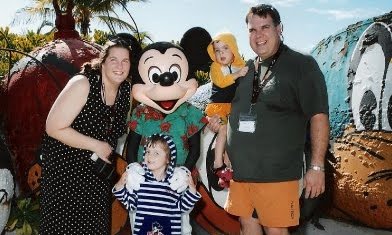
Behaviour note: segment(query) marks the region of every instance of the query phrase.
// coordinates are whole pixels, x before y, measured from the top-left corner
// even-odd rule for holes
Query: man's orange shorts
[[[231,180],[229,191],[225,206],[225,210],[229,213],[237,216],[246,217],[252,217],[253,210],[256,210],[260,224],[267,227],[287,227],[299,225],[299,180],[292,181],[271,183],[259,183],[237,182]]]

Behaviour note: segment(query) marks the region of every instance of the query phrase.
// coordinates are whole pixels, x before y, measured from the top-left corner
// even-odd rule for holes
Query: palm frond
[[[116,29],[117,28],[121,30],[128,30],[134,33],[137,33],[136,29],[130,24],[118,18],[113,17],[109,16],[100,15],[98,16],[94,16],[100,21],[104,23],[110,28],[112,27],[109,25],[116,25]]]
[[[80,28],[82,34],[87,36],[89,29],[89,22],[94,18],[106,24],[113,33],[116,28],[123,30],[128,30],[137,33],[138,29],[136,23],[127,8],[131,2],[147,2],[147,0],[74,0],[74,5],[73,14],[78,28]],[[11,25],[24,24],[29,24],[35,22],[40,22],[39,30],[50,22],[54,22],[57,17],[53,8],[53,0],[33,0],[30,5],[18,10]],[[122,6],[122,10],[127,11],[133,23],[133,25],[121,19],[115,10],[118,6]],[[67,0],[58,0],[59,4],[62,8],[66,7]],[[151,40],[148,36],[147,38]]]
[[[33,2],[35,3],[28,6],[24,7],[18,10],[15,14],[14,18],[11,23],[11,26],[20,25],[24,25],[39,21],[45,22],[46,21],[50,21],[54,22],[55,18],[55,12],[52,8],[52,0],[37,0]]]

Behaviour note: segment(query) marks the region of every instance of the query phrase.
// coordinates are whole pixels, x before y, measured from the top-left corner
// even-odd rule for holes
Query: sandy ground
[[[299,235],[392,235],[392,231],[380,230],[373,229],[371,228],[358,226],[330,219],[325,219],[321,218],[320,222],[325,228],[325,230],[320,230],[311,224],[310,223],[306,224],[303,228],[301,228],[294,234]]]
[[[317,228],[313,225],[309,223],[302,227],[295,232],[291,235],[392,235],[392,231],[380,230],[350,224],[330,219],[320,218],[320,224],[324,226],[325,230],[321,230]],[[193,224],[194,229],[193,234],[196,235],[208,235],[208,233],[198,226]]]
[[[316,227],[309,223],[304,226],[300,228],[295,232],[290,235],[392,235],[392,231],[380,230],[350,224],[330,219],[320,218],[320,222],[325,228],[325,230],[320,230],[316,228]],[[199,226],[192,221],[191,222],[193,229],[193,235],[210,235],[205,231]],[[16,235],[16,233],[5,233],[5,235]]]

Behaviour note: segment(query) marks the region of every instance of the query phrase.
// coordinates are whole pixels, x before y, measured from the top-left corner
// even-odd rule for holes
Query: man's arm
[[[314,165],[324,166],[325,158],[325,156],[327,149],[329,141],[329,122],[328,115],[323,113],[321,113],[313,116],[310,121],[310,129],[312,156],[311,160],[311,164]]]
[[[310,121],[310,127],[311,149],[311,159],[310,166],[305,175],[304,180],[304,186],[306,189],[305,194],[305,198],[313,198],[318,196],[325,191],[325,178],[324,169],[325,157],[329,141],[329,123],[328,114],[320,113],[313,116]]]
[[[137,155],[140,144],[141,138],[142,136],[133,131],[130,131],[127,137],[126,142],[126,160],[128,164],[139,161],[138,160]]]
[[[191,172],[192,170],[196,164],[200,156],[200,144],[201,146],[200,140],[201,134],[201,130],[199,130],[199,131],[191,136],[188,140],[189,148],[189,152],[186,160],[184,166],[190,170]]]

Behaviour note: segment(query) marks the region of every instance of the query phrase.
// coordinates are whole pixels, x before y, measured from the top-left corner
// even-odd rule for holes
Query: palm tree
[[[116,32],[115,28],[122,30],[128,30],[139,36],[142,35],[146,38],[151,40],[151,39],[146,32],[140,33],[134,20],[127,8],[130,2],[145,2],[148,0],[74,0],[74,6],[73,13],[77,26],[80,30],[81,35],[88,36],[90,29],[91,20],[94,19],[107,25],[112,34]],[[29,24],[38,20],[42,22],[39,30],[44,26],[48,25],[52,26],[56,15],[53,6],[53,0],[32,0],[32,4],[18,10],[12,24]],[[128,13],[132,21],[132,24],[122,20],[114,9],[119,7]],[[63,9],[67,4],[68,0],[58,0],[59,4]]]

